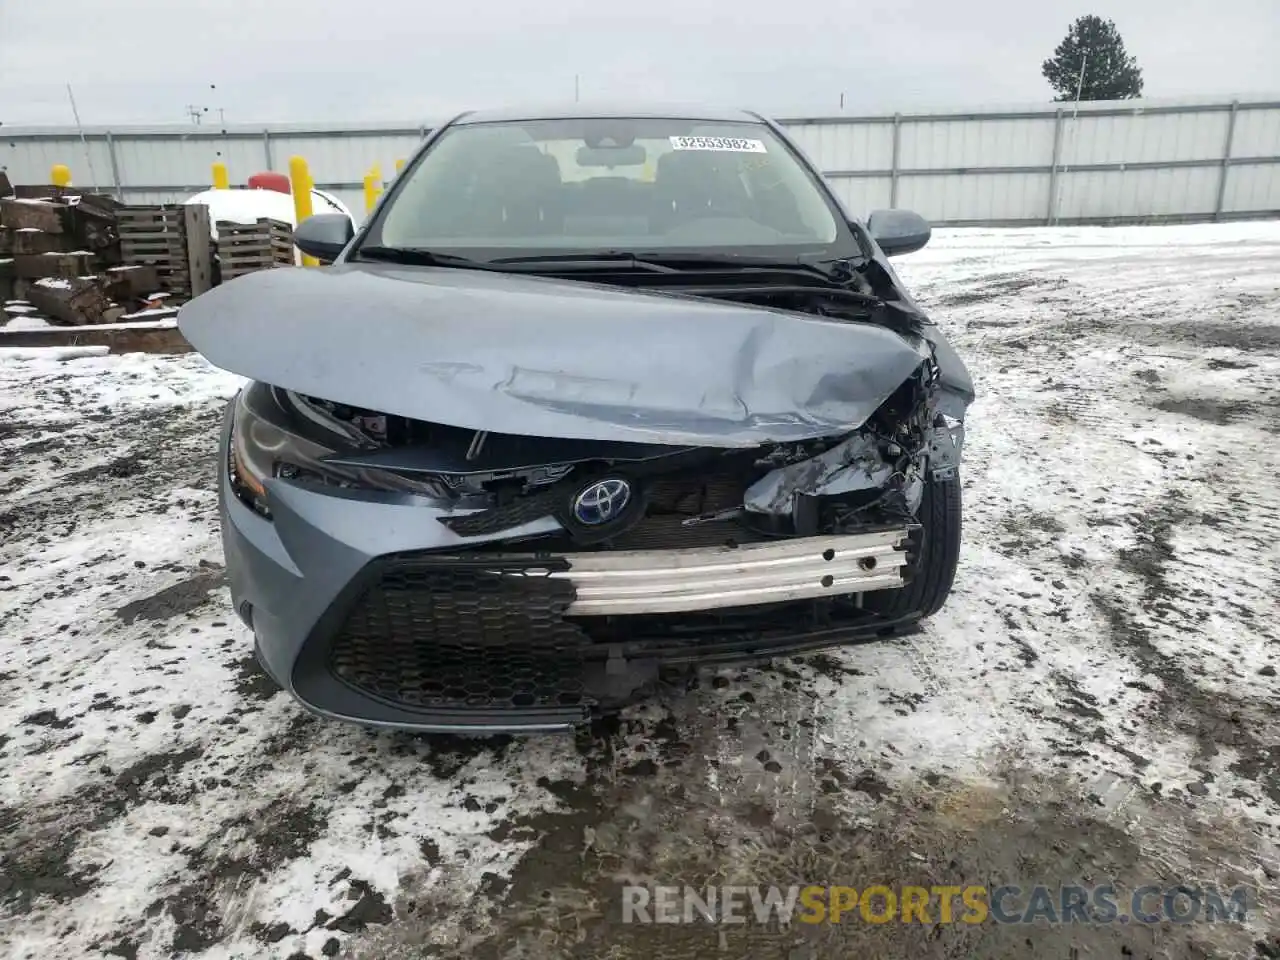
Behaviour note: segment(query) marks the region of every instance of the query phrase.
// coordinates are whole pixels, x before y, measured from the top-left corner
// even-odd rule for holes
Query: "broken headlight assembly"
[[[326,416],[323,410],[306,399],[282,390],[255,383],[240,392],[234,402],[227,465],[231,486],[239,499],[263,516],[270,517],[266,494],[266,480],[279,478],[328,486],[400,492],[434,497],[449,496],[437,483],[424,479],[412,479],[390,471],[328,462],[334,455],[376,448],[378,444],[362,433],[357,426]]]

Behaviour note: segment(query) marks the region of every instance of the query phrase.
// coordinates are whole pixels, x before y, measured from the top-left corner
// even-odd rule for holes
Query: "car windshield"
[[[409,172],[366,240],[371,245],[444,251],[469,256],[553,255],[596,251],[651,253],[689,251],[767,255],[791,258],[825,252],[848,233],[809,170],[765,123],[643,118],[601,119],[565,119],[463,124],[447,129]]]

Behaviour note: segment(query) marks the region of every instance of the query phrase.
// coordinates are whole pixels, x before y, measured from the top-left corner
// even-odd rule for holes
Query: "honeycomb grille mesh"
[[[460,536],[478,536],[497,533],[539,520],[554,513],[557,501],[557,488],[549,488],[514,500],[506,504],[472,514],[447,518],[442,522]]]
[[[581,629],[561,618],[572,598],[572,588],[564,582],[515,570],[497,573],[468,566],[469,559],[437,558],[427,562],[405,560],[389,564],[357,600],[331,647],[331,669],[341,680],[369,695],[413,707],[466,707],[521,708],[589,705],[583,686],[582,645],[588,641]]]

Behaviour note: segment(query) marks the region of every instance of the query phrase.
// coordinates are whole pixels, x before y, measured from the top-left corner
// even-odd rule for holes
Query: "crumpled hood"
[[[534,436],[736,447],[813,438],[849,431],[862,424],[927,355],[929,347],[872,324],[822,320],[774,310],[576,282],[471,270],[354,264],[333,267],[266,270],[215,288],[182,307],[177,321],[184,336],[210,363],[248,378],[353,406],[471,429]]]

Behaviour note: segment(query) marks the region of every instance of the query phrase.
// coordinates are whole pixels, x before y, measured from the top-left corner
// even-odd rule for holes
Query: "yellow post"
[[[299,224],[312,215],[312,181],[306,160],[299,156],[292,156],[289,162],[290,180],[295,209],[295,218]],[[303,266],[317,266],[319,261],[309,255],[303,254],[302,259]]]
[[[228,169],[225,163],[221,162],[214,162],[212,165],[212,184],[215,189],[229,189],[229,176]]]
[[[400,158],[395,161],[395,170],[397,175],[401,173],[407,162],[405,158]]]
[[[372,171],[363,176],[363,190],[366,216],[371,214],[376,202],[377,192],[375,177]]]
[[[50,182],[54,185],[60,187],[70,187],[72,178],[70,169],[67,165],[61,164],[56,164],[52,166],[50,174]]]

